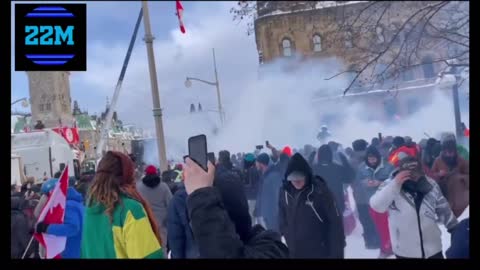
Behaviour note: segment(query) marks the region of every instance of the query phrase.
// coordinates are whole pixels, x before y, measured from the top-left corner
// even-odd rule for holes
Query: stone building
[[[28,131],[33,129],[33,125],[39,120],[44,124],[46,129],[56,128],[60,125],[72,127],[76,126],[78,129],[80,140],[79,148],[85,152],[87,158],[96,158],[96,146],[100,139],[100,132],[110,107],[107,100],[105,111],[100,116],[90,115],[86,110],[82,111],[77,101],[73,101],[73,107],[70,93],[69,72],[27,72],[29,84],[31,111],[31,116],[17,118],[13,131],[15,133]],[[106,150],[113,150],[128,153],[131,151],[131,140],[140,138],[141,134],[133,132],[136,128],[131,125],[125,129],[121,120],[119,120],[116,111],[113,116],[112,125],[106,145]]]
[[[32,120],[35,124],[39,120],[43,122],[46,128],[51,128],[58,127],[60,123],[66,126],[71,126],[74,120],[72,114],[69,78],[70,74],[69,72],[57,72],[35,71],[27,72],[29,84],[30,103],[31,105]]]
[[[405,38],[404,32],[397,30],[413,12],[429,4],[429,2],[409,1],[394,1],[375,28],[368,32],[370,36],[356,36],[354,31],[340,27],[344,21],[346,16],[355,16],[372,1],[257,1],[257,10],[254,21],[254,30],[260,65],[266,64],[278,59],[298,57],[301,61],[320,60],[334,57],[339,60],[344,70],[356,69],[355,63],[361,62],[365,54],[358,47],[368,48],[372,50],[378,50],[387,42],[393,39],[392,52],[385,54],[379,63],[367,69],[358,79],[348,94],[364,92],[366,87],[362,86],[362,82],[367,82],[376,71],[371,69],[384,70],[395,56],[395,52]],[[416,56],[421,61],[417,66],[401,71],[395,82],[395,89],[417,87],[431,91],[440,71],[446,66],[442,63],[432,63],[432,60],[446,54],[447,49],[438,42],[432,42],[427,49],[419,50]],[[377,93],[373,99],[369,101],[366,97],[357,99],[368,102],[379,108],[381,118],[386,119],[393,117],[397,114],[404,114],[408,112],[415,102],[413,96],[417,94],[407,90],[404,98],[396,98],[393,102],[387,93]],[[321,92],[313,98],[314,102],[327,102],[331,97],[326,97]],[[381,89],[389,89],[391,82],[386,82],[378,87],[370,90]],[[451,88],[443,87],[448,95]],[[413,27],[408,22],[406,26]],[[400,33],[395,39],[395,33]],[[351,80],[356,75],[352,73]],[[339,89],[339,96],[343,89]]]

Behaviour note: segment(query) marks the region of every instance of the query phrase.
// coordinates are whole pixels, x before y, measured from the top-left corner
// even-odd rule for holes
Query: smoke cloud
[[[350,80],[346,74],[331,80],[324,80],[342,70],[342,64],[335,59],[324,60],[320,63],[314,61],[303,63],[293,72],[292,68],[298,60],[294,59],[288,61],[282,60],[263,66],[258,78],[247,80],[237,79],[237,96],[227,101],[225,126],[221,129],[218,112],[212,111],[187,115],[166,119],[164,123],[165,127],[168,159],[178,161],[187,153],[187,138],[199,134],[207,134],[208,150],[216,152],[227,148],[231,153],[242,152],[253,152],[256,145],[264,144],[267,139],[275,146],[282,147],[288,145],[294,148],[300,148],[307,144],[311,144],[318,148],[320,145],[316,138],[321,126],[327,122],[333,140],[342,143],[345,147],[350,146],[352,141],[362,138],[368,141],[380,132],[385,136],[409,136],[418,141],[429,136],[438,137],[443,132],[453,132],[455,127],[451,91],[437,87],[428,95],[418,95],[420,105],[415,113],[406,117],[389,121],[381,120],[379,114],[384,109],[357,101],[353,98],[340,98],[334,101],[314,101],[316,96],[340,96]],[[156,145],[145,147],[145,159],[150,163],[158,164]],[[403,94],[401,90],[395,97],[401,99]]]

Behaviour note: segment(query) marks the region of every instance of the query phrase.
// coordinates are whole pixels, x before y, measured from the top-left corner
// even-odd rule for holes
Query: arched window
[[[345,34],[345,47],[348,48],[353,48],[353,35],[351,31],[347,31]]]
[[[313,36],[313,48],[314,52],[318,52],[322,51],[321,38],[321,36],[317,34],[316,34],[314,35]]]
[[[435,70],[432,61],[433,63],[433,59],[432,58],[427,56],[428,57],[423,58],[422,63],[422,67],[425,79],[426,78],[432,78],[436,76],[435,74]]]
[[[376,28],[377,43],[379,43],[380,44],[385,42],[384,32],[382,27],[378,26]]]
[[[292,45],[290,40],[286,38],[285,37],[282,41],[283,56],[287,57],[292,56]]]

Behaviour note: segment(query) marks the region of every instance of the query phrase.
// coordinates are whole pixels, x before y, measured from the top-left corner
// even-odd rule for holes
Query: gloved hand
[[[41,222],[37,224],[35,231],[38,233],[46,233],[47,230],[49,225],[43,222]]]

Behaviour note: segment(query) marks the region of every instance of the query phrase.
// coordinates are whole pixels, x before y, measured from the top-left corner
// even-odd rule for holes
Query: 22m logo
[[[15,4],[15,71],[86,71],[86,4]]]
[[[73,38],[74,26],[72,25],[67,26],[65,30],[59,25],[51,26],[45,25],[41,26],[37,26],[27,25],[25,28],[25,34],[29,34],[25,38],[25,45],[31,45],[35,46],[42,45],[61,45],[65,44],[71,46],[76,45]],[[36,37],[40,35],[38,34],[41,33],[40,38]],[[54,38],[50,37],[54,34]]]

